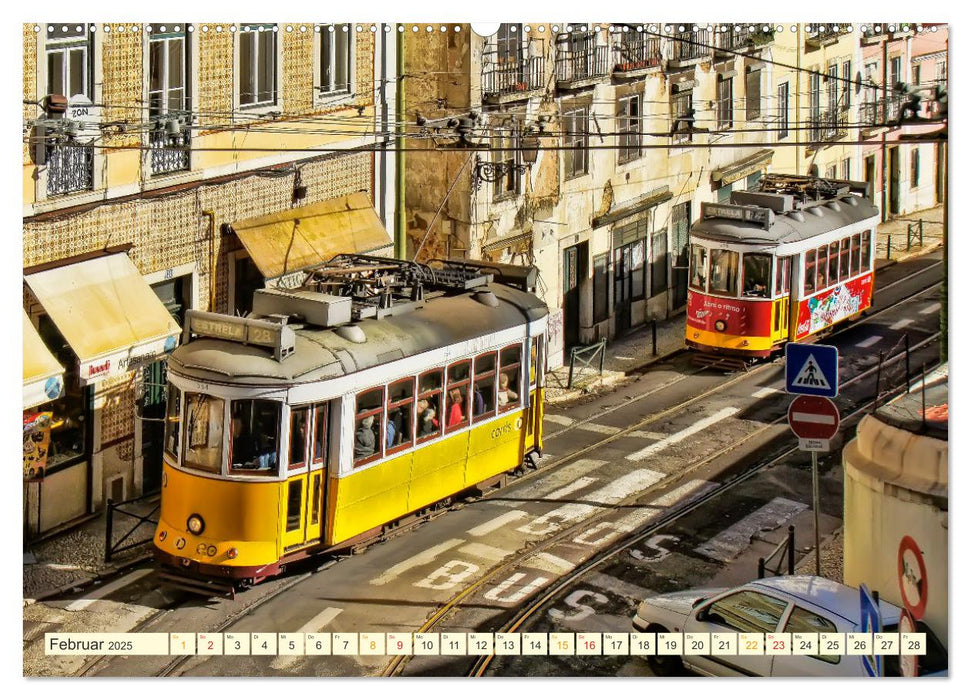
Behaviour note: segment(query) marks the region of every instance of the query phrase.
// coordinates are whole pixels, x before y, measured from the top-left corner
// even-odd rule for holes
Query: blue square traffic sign
[[[838,349],[833,346],[810,344],[788,343],[786,347],[786,393],[795,394],[834,397],[838,395]]]

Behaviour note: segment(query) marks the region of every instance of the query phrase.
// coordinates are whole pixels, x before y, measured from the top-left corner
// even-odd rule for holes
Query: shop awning
[[[25,275],[25,281],[79,359],[79,374],[82,382],[88,383],[126,372],[175,348],[181,329],[125,253],[118,253]]]
[[[735,182],[760,170],[771,161],[774,153],[774,149],[762,149],[753,154],[712,172],[711,176],[712,182],[724,186]]]
[[[606,213],[591,220],[592,228],[598,228],[621,220],[657,206],[673,198],[673,194],[666,185],[647,192],[633,199],[617,203]]]
[[[383,226],[367,194],[361,192],[311,205],[233,223],[232,227],[254,262],[265,278],[274,278],[327,261],[342,253],[368,253],[392,245],[391,238]]]
[[[482,252],[491,252],[502,249],[507,247],[516,246],[524,242],[532,241],[532,232],[521,232],[519,233],[491,241],[482,245]]]
[[[38,406],[46,402],[59,398],[63,392],[63,377],[64,369],[46,346],[25,312],[22,312],[23,320],[23,408]]]

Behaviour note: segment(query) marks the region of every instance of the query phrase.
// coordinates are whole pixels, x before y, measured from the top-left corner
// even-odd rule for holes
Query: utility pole
[[[396,30],[396,101],[395,108],[396,128],[395,151],[395,256],[400,259],[407,259],[407,239],[405,197],[405,154],[404,145],[405,113],[403,84],[404,78],[404,33]]]

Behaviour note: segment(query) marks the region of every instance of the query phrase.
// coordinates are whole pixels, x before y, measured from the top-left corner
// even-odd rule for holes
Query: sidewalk
[[[910,213],[878,225],[876,236],[876,261],[878,269],[889,261],[898,262],[925,254],[943,244],[943,206],[939,205],[931,208]],[[916,230],[908,243],[908,225],[923,223],[923,246]],[[890,244],[890,255],[888,256],[888,239]]]

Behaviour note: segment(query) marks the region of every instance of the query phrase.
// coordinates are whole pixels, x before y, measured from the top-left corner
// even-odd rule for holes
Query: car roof
[[[807,575],[773,577],[754,581],[750,585],[757,588],[766,589],[766,593],[777,592],[797,601],[801,601],[829,611],[852,623],[858,623],[860,619],[860,594],[859,589],[822,577]],[[899,620],[899,607],[881,600],[880,604],[882,616],[885,623],[891,621],[895,623]]]

